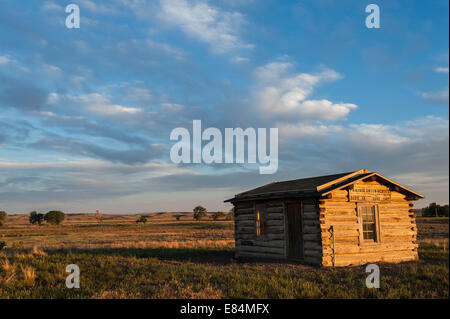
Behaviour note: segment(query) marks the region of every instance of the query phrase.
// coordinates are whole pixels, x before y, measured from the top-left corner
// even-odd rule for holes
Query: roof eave
[[[254,195],[248,196],[240,196],[225,200],[224,202],[230,202],[232,203],[246,201],[258,200],[275,199],[298,197],[302,198],[307,197],[316,197],[320,195],[318,192],[314,191],[308,191],[306,192],[287,192],[275,194],[271,193]]]

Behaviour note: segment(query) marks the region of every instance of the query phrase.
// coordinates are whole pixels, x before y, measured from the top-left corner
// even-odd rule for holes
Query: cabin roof
[[[325,195],[334,190],[346,187],[360,180],[375,176],[396,187],[401,191],[410,195],[415,199],[424,198],[424,196],[390,180],[378,173],[367,170],[360,170],[358,171],[307,178],[270,183],[235,195],[235,197],[227,200],[224,202],[234,202],[247,200],[277,198],[319,196]]]

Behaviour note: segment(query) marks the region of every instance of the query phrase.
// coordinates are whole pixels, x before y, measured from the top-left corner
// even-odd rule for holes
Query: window
[[[362,205],[358,207],[361,222],[362,226],[362,237],[363,241],[368,242],[379,242],[378,230],[379,226],[378,224],[377,207],[374,205]]]
[[[265,215],[265,205],[256,205],[255,210],[256,231],[256,236],[259,237],[263,235],[266,235],[266,227],[265,222],[266,224]]]

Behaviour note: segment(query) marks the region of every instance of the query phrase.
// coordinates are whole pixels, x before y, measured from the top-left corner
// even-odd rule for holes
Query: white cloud
[[[445,89],[440,91],[430,92],[425,92],[421,93],[421,97],[425,100],[433,103],[442,104],[448,104],[449,102],[449,89],[447,88]]]
[[[84,9],[99,14],[116,14],[120,13],[120,10],[116,7],[106,2],[104,3],[98,1],[84,0],[78,0],[77,2],[79,5],[81,10]]]
[[[42,66],[43,71],[48,75],[51,77],[58,77],[62,75],[63,73],[62,69],[56,66],[49,64],[45,64],[45,62]]]
[[[292,64],[288,62],[272,62],[255,70],[255,75],[259,83],[255,96],[255,101],[258,108],[264,112],[267,117],[272,116],[277,116],[289,121],[307,121],[316,120],[335,121],[343,119],[350,113],[350,111],[357,108],[356,104],[348,103],[335,103],[325,99],[316,100],[308,99],[312,94],[315,88],[322,83],[333,82],[343,77],[331,69],[326,69],[318,73],[308,73],[288,74],[288,70],[292,68]]]
[[[142,110],[138,108],[130,107],[126,107],[119,105],[111,103],[108,98],[98,93],[90,93],[92,94],[82,95],[76,98],[84,105],[84,109],[90,112],[99,114],[110,115],[131,115],[136,114],[142,112]]]
[[[187,35],[201,42],[209,44],[214,52],[219,53],[226,53],[239,48],[249,48],[253,46],[243,42],[240,37],[240,28],[246,22],[244,16],[238,12],[229,12],[223,11],[218,8],[211,6],[205,1],[198,1],[189,2],[185,0],[160,0],[160,6],[157,16],[168,25],[175,26],[179,28]]]
[[[11,67],[15,69],[17,69],[24,72],[28,72],[29,70],[28,68],[24,66],[18,61],[12,58],[8,55],[0,55],[0,67]]]
[[[249,59],[247,58],[242,57],[238,56],[236,57],[234,57],[230,60],[234,63],[245,63],[249,61]]]
[[[282,137],[287,137],[299,139],[311,140],[319,138],[320,139],[325,137],[332,133],[334,134],[339,132],[345,129],[341,126],[318,124],[311,124],[299,122],[299,123],[292,124],[288,123],[281,123],[275,126],[279,128],[281,138]]]
[[[4,55],[3,55],[1,56],[0,57],[0,65],[4,65],[9,64],[11,60],[10,59],[8,56]]]
[[[447,73],[448,75],[449,71],[449,67],[437,67],[433,70],[435,70],[435,72],[440,73]]]
[[[64,103],[67,102],[73,103],[76,105],[80,105],[87,112],[96,114],[109,116],[130,115],[135,115],[139,114],[143,112],[140,108],[121,106],[123,105],[114,104],[105,96],[99,93],[93,93],[76,96],[62,96],[56,93],[49,93],[48,100],[50,104]]]
[[[45,1],[42,8],[47,11],[53,11],[51,10],[57,11],[64,12],[64,8],[61,6],[52,1]]]

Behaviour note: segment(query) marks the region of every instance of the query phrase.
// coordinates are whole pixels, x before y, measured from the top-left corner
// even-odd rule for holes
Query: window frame
[[[257,239],[263,238],[267,235],[266,214],[266,204],[255,204],[254,207],[255,227],[255,234]]]
[[[381,228],[379,214],[379,208],[378,204],[374,203],[357,203],[356,208],[359,226],[359,245],[361,246],[372,245],[377,245],[381,244],[382,240],[381,235]],[[375,240],[369,239],[364,239],[363,218],[361,208],[364,207],[372,207],[374,208],[375,226]]]

